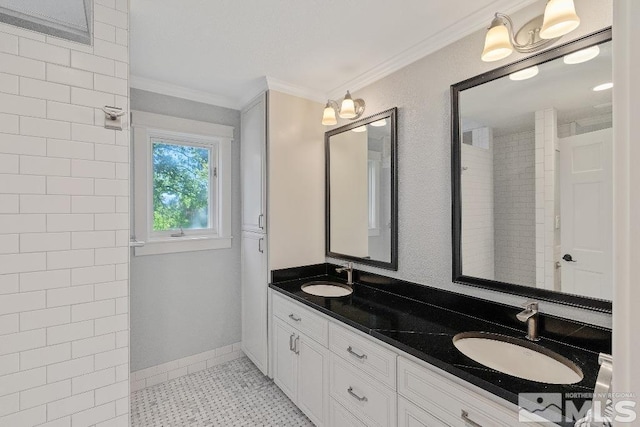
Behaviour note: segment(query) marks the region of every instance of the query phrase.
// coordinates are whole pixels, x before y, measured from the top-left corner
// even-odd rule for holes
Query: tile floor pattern
[[[309,420],[283,393],[275,384],[261,373],[247,358],[243,357],[239,359],[131,393],[131,427],[179,427],[214,426],[229,427],[240,426],[299,427],[314,426]]]

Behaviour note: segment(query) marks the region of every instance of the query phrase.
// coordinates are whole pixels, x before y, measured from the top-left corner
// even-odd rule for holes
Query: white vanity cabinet
[[[411,356],[389,345],[369,336],[277,292],[272,290],[272,354],[274,365],[274,381],[317,426],[344,427],[511,427],[520,425],[516,406]],[[528,427],[541,427],[537,424],[527,423]]]
[[[329,351],[326,347],[326,329],[328,321],[316,315],[303,307],[299,307],[279,295],[273,294],[274,309],[272,319],[272,335],[273,377],[274,381],[283,391],[309,418],[317,426],[328,426],[329,406],[329,395],[328,391],[329,379]],[[311,328],[297,328],[301,325],[311,324]],[[304,333],[301,329],[309,331],[314,338]],[[324,325],[318,325],[318,321]]]

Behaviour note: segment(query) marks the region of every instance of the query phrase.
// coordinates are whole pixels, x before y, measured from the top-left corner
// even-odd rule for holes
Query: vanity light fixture
[[[509,75],[509,79],[513,81],[520,81],[524,80],[529,79],[539,74],[539,69],[537,66],[533,66],[528,68],[512,73]]]
[[[564,56],[563,61],[565,64],[570,65],[578,64],[586,62],[598,56],[600,52],[600,48],[596,45],[585,49],[580,50]]]
[[[519,31],[515,32],[511,18],[507,14],[496,13],[486,34],[484,49],[480,58],[486,62],[497,61],[506,58],[515,50],[522,53],[532,53],[540,50],[555,42],[562,36],[574,30],[579,25],[580,20],[575,11],[573,0],[549,0],[545,9],[545,13],[527,22]]]
[[[349,91],[346,94],[340,105],[335,100],[328,100],[324,110],[322,122],[323,125],[328,126],[337,124],[336,112],[340,118],[353,120],[358,119],[364,113],[365,107],[365,102],[361,99],[353,99]]]
[[[387,122],[386,119],[383,119],[370,123],[371,126],[376,127],[381,127],[386,126]]]
[[[353,132],[359,133],[367,131],[367,129],[366,125],[365,125],[352,129]]]
[[[612,82],[608,82],[608,83],[601,84],[594,87],[592,91],[597,92],[607,90],[612,88],[613,87],[613,83]]]

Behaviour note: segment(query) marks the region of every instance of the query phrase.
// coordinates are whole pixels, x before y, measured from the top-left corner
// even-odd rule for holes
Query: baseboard
[[[190,356],[147,368],[131,373],[131,393],[139,390],[186,375],[245,356],[241,349],[241,342],[233,344],[205,352]]]

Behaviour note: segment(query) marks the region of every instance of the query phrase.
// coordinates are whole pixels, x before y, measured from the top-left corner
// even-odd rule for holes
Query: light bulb
[[[539,34],[542,39],[553,39],[567,34],[577,28],[580,23],[580,18],[577,16],[573,0],[549,0],[546,6],[544,16],[543,23]]]
[[[485,39],[485,46],[481,58],[483,62],[490,62],[503,59],[509,56],[513,51],[513,47],[510,40],[509,30],[500,19],[496,17],[492,22],[491,26],[488,30]]]
[[[336,120],[335,110],[327,103],[324,110],[323,115],[322,124],[326,126],[334,125],[337,124],[337,118]]]
[[[356,117],[355,104],[348,90],[342,102],[339,114],[340,118],[350,119]]]

